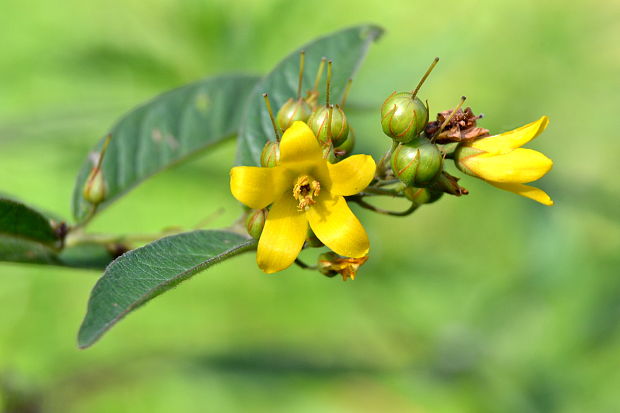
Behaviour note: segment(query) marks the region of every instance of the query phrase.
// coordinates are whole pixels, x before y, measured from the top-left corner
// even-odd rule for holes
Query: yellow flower
[[[323,159],[321,147],[310,128],[304,122],[296,121],[284,134],[280,143],[280,160],[278,165],[272,168],[250,167],[232,167],[230,185],[233,196],[249,208],[262,209],[273,203],[258,244],[257,257],[258,266],[266,273],[273,273],[289,267],[302,249],[307,233],[308,224],[319,239],[328,247],[340,255],[357,258],[367,255],[370,244],[365,230],[347,205],[344,196],[357,194],[367,186],[373,178],[376,166],[373,159],[366,155],[354,155],[334,165]]]
[[[554,205],[551,199],[543,190],[525,184],[541,178],[551,169],[553,164],[552,160],[536,150],[520,148],[544,131],[548,123],[548,117],[544,116],[538,120],[514,130],[497,135],[478,139],[471,143],[462,145],[458,148],[455,154],[455,162],[461,171],[484,180],[497,188],[511,192],[534,200],[545,205]]]

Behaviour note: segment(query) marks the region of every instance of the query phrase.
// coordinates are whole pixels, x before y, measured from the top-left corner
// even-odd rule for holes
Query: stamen
[[[320,193],[320,183],[310,177],[304,175],[298,178],[296,183],[293,188],[293,196],[298,202],[298,211],[301,212],[307,211],[310,207],[316,203],[315,197],[317,197]]]

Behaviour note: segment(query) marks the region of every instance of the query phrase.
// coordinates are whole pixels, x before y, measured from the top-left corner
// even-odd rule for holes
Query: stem
[[[372,205],[368,203],[358,196],[354,196],[352,197],[348,197],[349,200],[356,203],[364,208],[380,214],[392,216],[407,216],[414,212],[418,208],[419,207],[413,204],[406,210],[404,211],[392,211],[379,208]]]
[[[302,50],[300,53],[300,63],[299,76],[298,85],[297,96],[297,100],[301,99],[301,92],[303,80],[304,67],[305,57],[305,51]]]
[[[340,105],[341,108],[344,109],[349,94],[353,79],[351,78],[349,78],[349,79],[345,88],[345,89]]]
[[[307,264],[300,259],[298,258],[293,262],[301,268],[304,269],[312,270],[316,270],[319,268],[316,266],[312,266]]]
[[[449,117],[445,119],[445,120],[440,127],[433,135],[430,142],[434,142],[436,138],[445,128],[453,118],[458,111],[462,106],[466,100],[466,96],[462,96],[460,101],[459,103],[451,113]]]
[[[421,79],[418,84],[414,91],[412,93],[412,99],[416,99],[415,98],[421,87],[424,83],[434,68],[437,64],[439,60],[439,57],[436,57],[433,61],[433,62],[429,67],[426,72]]]
[[[280,136],[276,122],[273,113],[269,98],[267,93],[263,93],[263,96],[268,112],[274,131],[276,137],[276,141],[279,142],[280,140]]]
[[[386,167],[386,165],[385,165],[387,161],[390,157],[393,151],[395,150],[399,143],[397,141],[393,141],[392,143],[392,147],[385,153],[379,162],[377,166],[376,172],[376,176],[380,179],[385,177]]]
[[[374,187],[367,187],[363,192],[364,194],[381,195],[396,197],[403,197],[402,193],[398,190],[393,189],[389,189]]]
[[[314,84],[312,90],[317,91],[318,91],[318,86],[321,79],[323,73],[326,60],[326,59],[327,58],[323,57],[317,70],[317,71]]]
[[[328,62],[327,71],[326,92],[326,107],[329,108],[330,104],[330,92],[332,73],[332,62],[330,59]]]

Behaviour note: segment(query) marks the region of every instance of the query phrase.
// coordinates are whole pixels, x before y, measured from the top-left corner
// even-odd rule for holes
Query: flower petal
[[[525,185],[518,183],[508,183],[488,182],[492,185],[500,189],[512,192],[519,195],[532,199],[540,203],[545,205],[550,206],[554,204],[553,200],[549,196],[549,195],[542,190],[531,186]]]
[[[503,155],[483,154],[466,158],[463,162],[475,175],[487,181],[525,183],[534,181],[542,177],[552,168],[553,162],[543,154],[537,151],[529,149],[519,148]]]
[[[286,189],[286,179],[288,175],[284,169],[280,167],[267,168],[242,166],[232,168],[230,172],[230,186],[231,192],[237,200],[251,208],[258,209],[264,208],[279,198]]]
[[[307,219],[305,215],[297,210],[297,203],[292,196],[284,195],[273,204],[267,216],[266,222],[258,244],[257,257],[257,264],[265,273],[273,273],[287,268],[293,263],[301,250],[307,235]]]
[[[284,133],[280,143],[280,164],[291,163],[315,162],[322,159],[322,151],[316,138],[309,126],[302,121],[295,121]]]
[[[498,154],[505,153],[522,146],[536,137],[543,132],[548,124],[549,120],[547,116],[542,116],[539,120],[510,131],[501,134],[479,139],[473,142],[471,146],[478,149],[491,153]]]
[[[307,218],[314,233],[325,245],[338,254],[349,257],[355,258],[359,258],[367,255],[369,248],[369,241],[366,232],[361,224],[349,208],[343,196],[336,196],[332,197],[324,196],[312,207],[306,213]]]
[[[335,195],[340,195],[347,196],[357,194],[369,185],[375,174],[376,164],[372,157],[367,155],[354,155],[334,164],[329,163],[327,164],[332,184],[331,193]]]

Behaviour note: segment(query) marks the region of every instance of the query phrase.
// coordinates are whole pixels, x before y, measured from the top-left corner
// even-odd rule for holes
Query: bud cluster
[[[355,136],[344,111],[344,107],[351,82],[348,85],[340,104],[331,104],[330,99],[330,93],[332,73],[332,62],[322,58],[318,68],[313,89],[306,92],[306,96],[302,98],[302,85],[305,57],[303,50],[300,55],[300,65],[299,80],[296,98],[291,97],[279,108],[274,118],[267,95],[265,94],[267,109],[270,115],[274,129],[276,140],[267,142],[262,151],[260,161],[262,167],[275,167],[279,162],[279,135],[285,131],[296,121],[303,121],[310,127],[324,151],[324,157],[331,162],[336,162],[343,159],[352,153],[355,143]],[[327,62],[327,75],[325,104],[319,104],[320,95],[318,91],[318,86],[324,71]]]
[[[417,95],[422,85],[438,62],[436,57],[414,91],[394,92],[385,100],[381,108],[381,125],[384,133],[392,139],[392,147],[382,162],[389,163],[389,167],[381,165],[379,178],[386,179],[393,177],[399,180],[404,186],[401,193],[412,202],[412,208],[437,201],[444,192],[458,196],[467,194],[467,190],[457,185],[457,179],[448,174],[444,169],[444,160],[447,154],[446,148],[439,143],[455,142],[456,140],[449,141],[446,136],[464,136],[466,140],[471,136],[479,136],[489,131],[476,127],[475,122],[479,117],[474,116],[469,108],[465,111],[460,110],[460,106],[453,110],[440,113],[437,121],[429,122],[429,113],[428,102],[424,103]],[[447,133],[442,133],[446,126],[450,127]]]

